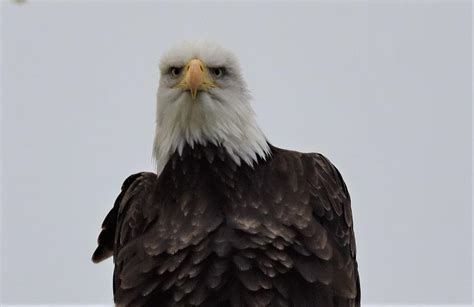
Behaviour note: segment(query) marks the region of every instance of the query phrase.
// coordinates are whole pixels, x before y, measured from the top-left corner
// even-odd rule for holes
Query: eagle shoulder
[[[332,224],[331,230],[336,236],[336,240],[342,247],[347,246],[350,250],[351,256],[355,258],[356,252],[351,204],[351,198],[344,180],[340,172],[330,160],[321,154],[315,153],[311,155],[315,169],[315,173],[309,180],[313,193],[318,196],[320,201],[313,204],[313,208],[317,214],[327,220],[327,225]],[[321,211],[324,207],[324,213]]]
[[[345,183],[339,171],[324,155],[317,153],[304,153],[275,148],[273,157],[269,165],[270,173],[266,178],[272,178],[266,186],[266,202],[270,208],[275,208],[273,212],[279,212],[274,216],[282,223],[294,231],[293,237],[292,250],[289,254],[294,263],[294,267],[307,282],[325,285],[330,288],[335,297],[346,300],[360,301],[359,279],[357,269],[355,239],[353,225],[350,196]]]

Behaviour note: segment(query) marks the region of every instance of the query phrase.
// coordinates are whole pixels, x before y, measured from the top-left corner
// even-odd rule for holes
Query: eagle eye
[[[225,71],[226,72],[224,67],[216,67],[214,68],[210,68],[210,70],[214,77],[219,78],[225,75]]]
[[[183,69],[182,67],[172,67],[169,70],[169,74],[170,72],[171,76],[175,78],[179,76],[181,73]]]

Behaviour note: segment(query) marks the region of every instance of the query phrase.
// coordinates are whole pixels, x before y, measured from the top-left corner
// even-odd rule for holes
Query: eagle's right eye
[[[177,77],[181,74],[182,70],[182,67],[171,67],[169,71],[169,73],[170,73],[172,77],[176,78]]]

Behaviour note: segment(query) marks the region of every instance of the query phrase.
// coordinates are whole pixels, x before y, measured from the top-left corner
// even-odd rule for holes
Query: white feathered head
[[[245,82],[242,77],[240,68],[236,58],[232,53],[216,44],[205,42],[185,42],[171,49],[165,53],[161,60],[160,67],[161,75],[157,97],[157,108],[156,131],[154,145],[154,156],[156,160],[159,174],[172,154],[176,152],[181,153],[186,143],[190,145],[210,143],[224,147],[237,164],[243,162],[251,165],[260,157],[265,158],[269,153],[269,146],[263,133],[256,123],[255,116],[250,104],[250,96]]]

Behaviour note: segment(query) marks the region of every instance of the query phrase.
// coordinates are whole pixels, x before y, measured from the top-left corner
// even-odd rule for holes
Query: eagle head
[[[209,143],[223,147],[239,166],[242,162],[252,165],[260,157],[265,159],[270,151],[266,138],[257,124],[254,113],[250,104],[250,96],[237,59],[230,51],[216,44],[208,42],[185,42],[172,48],[163,55],[160,64],[160,70],[161,74],[157,97],[157,110],[156,129],[154,145],[154,157],[157,163],[158,173],[164,168],[170,156],[176,152],[180,154],[186,145],[193,147],[197,144],[205,145]]]

